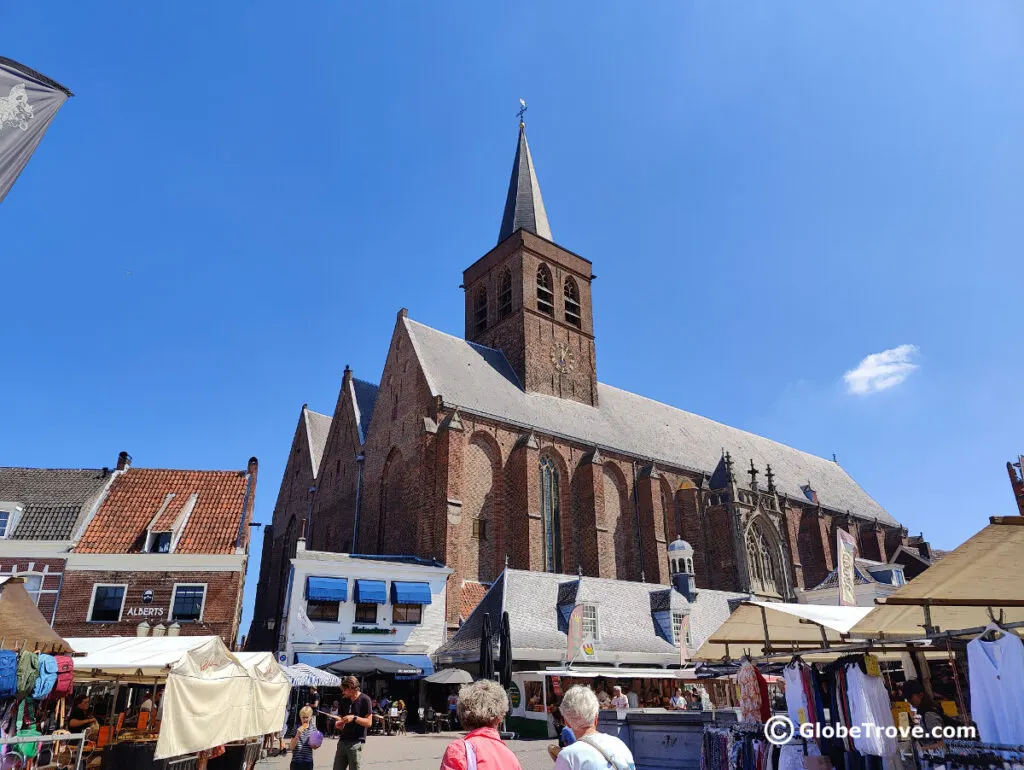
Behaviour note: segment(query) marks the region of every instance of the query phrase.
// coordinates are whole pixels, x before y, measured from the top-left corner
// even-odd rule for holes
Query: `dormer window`
[[[171,531],[162,531],[158,532],[149,532],[145,552],[148,553],[154,553],[165,554],[170,552],[172,536]]]
[[[672,612],[672,623],[673,643],[679,646],[681,638],[684,636],[684,619],[687,617],[685,613],[679,612]],[[689,623],[685,623],[685,643],[688,647],[692,645],[692,638],[689,626]]]
[[[9,532],[12,515],[10,511],[2,510],[4,511],[0,511],[0,538],[5,538],[8,536]]]
[[[597,640],[599,637],[598,613],[597,606],[593,604],[583,604],[582,623],[583,638],[586,640]]]

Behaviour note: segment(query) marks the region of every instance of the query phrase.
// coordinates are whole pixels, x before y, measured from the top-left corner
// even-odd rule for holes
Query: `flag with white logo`
[[[307,636],[314,636],[316,630],[315,627],[303,608],[299,606],[297,616],[299,625]]]
[[[31,157],[57,112],[71,94],[69,90],[42,74],[5,57],[0,57],[0,202],[2,202]]]

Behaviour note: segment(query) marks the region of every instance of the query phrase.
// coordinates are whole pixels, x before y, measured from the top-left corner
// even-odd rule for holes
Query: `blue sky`
[[[378,378],[397,311],[457,335],[462,330],[461,270],[495,244],[515,145],[518,98],[529,100],[528,133],[555,240],[593,261],[598,370],[601,380],[838,460],[893,515],[940,547],[952,547],[986,524],[989,515],[1015,512],[1003,463],[1024,449],[1021,271],[1024,96],[1024,8],[1014,2],[723,2],[605,3],[286,4],[222,2],[208,4],[4,3],[0,9],[0,53],[38,69],[75,90],[1,209],[7,375],[0,382],[0,465],[112,466],[120,449],[149,467],[243,468],[250,454],[260,459],[257,519],[269,520],[301,403],[329,413],[346,363],[363,379]],[[256,534],[246,604],[247,629],[262,536]]]

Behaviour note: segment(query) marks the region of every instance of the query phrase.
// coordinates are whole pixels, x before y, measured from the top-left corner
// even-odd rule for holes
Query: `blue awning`
[[[356,580],[355,599],[356,603],[364,603],[387,604],[387,599],[386,582],[373,580]]]
[[[407,664],[412,668],[418,668],[422,670],[422,675],[397,675],[395,679],[416,679],[434,674],[434,668],[429,656],[414,654],[383,654],[373,653],[384,659]],[[354,653],[313,653],[299,652],[295,655],[297,663],[304,663],[318,668],[327,666],[335,662],[349,658]]]
[[[431,604],[431,593],[429,584],[426,582],[408,582],[392,581],[392,604]]]
[[[347,578],[313,577],[307,577],[306,596],[308,600],[321,601],[334,601],[343,602],[347,601],[348,587]]]

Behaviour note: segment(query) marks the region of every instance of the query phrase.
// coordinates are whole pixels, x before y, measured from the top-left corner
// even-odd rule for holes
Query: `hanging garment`
[[[55,658],[57,668],[56,681],[50,695],[51,699],[56,700],[64,698],[71,695],[73,691],[73,671],[74,667],[72,657],[67,655],[57,655]]]
[[[16,652],[8,650],[0,650],[0,698],[7,698],[16,694],[17,690],[17,667],[18,661]]]
[[[761,683],[763,679],[753,664],[748,661],[744,661],[737,674],[737,679],[740,689],[740,697],[741,721],[763,722],[767,720],[761,716],[762,706],[762,698]]]
[[[760,701],[760,706],[758,720],[763,723],[768,721],[771,716],[771,702],[767,682],[759,670],[755,666],[754,671],[759,691]]]
[[[38,675],[38,653],[30,650],[22,650],[19,655],[18,659],[17,676],[17,693],[20,698],[30,697],[32,695]]]
[[[1014,633],[1004,633],[1000,639],[990,642],[977,638],[968,643],[967,650],[971,704],[971,715],[978,728],[979,737],[984,742],[1016,745],[1024,744],[1024,645]]]
[[[38,675],[33,690],[32,697],[37,700],[43,700],[49,696],[57,680],[58,669],[56,659],[52,655],[40,653],[38,657]]]
[[[863,754],[878,757],[894,755],[898,751],[895,738],[884,733],[894,727],[888,695],[881,677],[868,675],[857,665],[853,664],[846,667],[847,689],[851,723],[861,727],[861,735],[854,738],[855,748]]]
[[[804,666],[796,662],[792,662],[783,669],[783,675],[785,683],[785,694],[788,716],[792,723],[797,726],[813,721],[811,717],[811,711],[808,704],[804,682]]]

